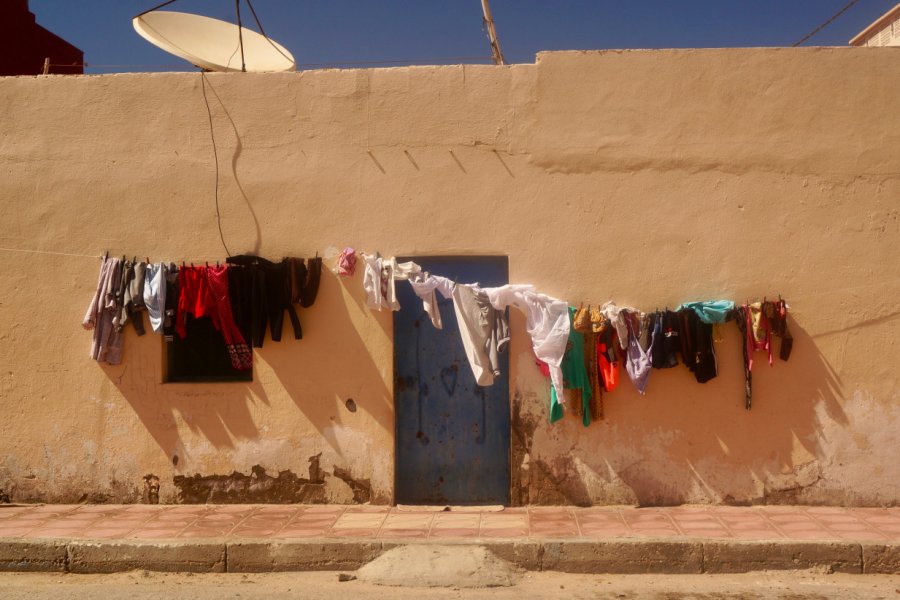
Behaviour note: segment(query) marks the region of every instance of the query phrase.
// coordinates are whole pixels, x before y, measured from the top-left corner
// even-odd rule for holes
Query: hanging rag
[[[414,292],[423,302],[424,310],[431,320],[433,326],[437,329],[442,329],[442,320],[436,296],[434,291],[440,291],[442,296],[447,299],[451,299],[453,289],[455,285],[453,281],[445,277],[431,275],[427,272],[422,272],[410,277],[408,280]]]
[[[475,286],[459,284],[453,288],[452,295],[457,320],[463,345],[477,384],[481,386],[492,385],[496,376],[501,376],[499,355],[505,350],[509,340],[509,333],[505,310],[498,310],[492,306],[485,293]]]
[[[574,329],[573,321],[577,311],[576,307],[568,307],[568,313],[570,326],[565,353],[561,363],[561,369],[565,389],[580,392],[580,407],[576,408],[576,413],[582,415],[582,422],[585,427],[589,426],[591,422],[591,403],[592,395],[591,382],[585,364],[585,343],[584,334]],[[561,405],[555,387],[551,387],[550,402],[550,422],[557,420],[562,416]]]
[[[690,309],[694,311],[703,322],[708,324],[723,323],[727,320],[729,313],[734,309],[735,305],[734,301],[722,300],[713,300],[709,301],[697,301],[684,303],[678,306],[675,310]]]
[[[82,326],[87,330],[93,330],[92,342],[90,357],[95,360],[113,365],[121,364],[122,352],[123,334],[114,322],[116,315],[121,313],[121,307],[116,301],[116,292],[120,285],[122,274],[122,260],[107,257],[102,260],[98,277],[97,287],[83,319]]]
[[[357,259],[355,250],[350,247],[345,247],[340,254],[338,260],[338,274],[343,277],[349,277],[354,275],[355,273]]]
[[[526,317],[526,330],[531,337],[533,349],[537,358],[545,362],[550,370],[551,381],[561,404],[564,398],[563,378],[561,364],[566,349],[570,327],[568,307],[566,303],[555,298],[536,292],[533,285],[505,285],[500,287],[484,289],[492,305],[500,311],[512,305],[523,312]]]
[[[638,327],[634,322],[640,318],[639,313],[626,313],[624,319],[628,335],[627,341],[626,366],[626,371],[638,392],[642,395],[646,394],[646,389],[652,366],[649,354],[652,350],[653,342],[646,351],[640,346]]]

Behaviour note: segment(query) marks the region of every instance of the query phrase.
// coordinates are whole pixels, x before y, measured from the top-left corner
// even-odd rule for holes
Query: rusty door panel
[[[396,437],[396,502],[410,504],[507,504],[509,497],[509,400],[508,355],[502,354],[501,374],[490,387],[477,386],[463,348],[452,301],[438,295],[443,325],[443,330],[436,330],[407,282],[397,282],[397,290],[402,309],[394,314]],[[477,282],[486,287],[506,284],[508,280],[508,262],[506,257],[411,257],[428,271],[464,283]]]

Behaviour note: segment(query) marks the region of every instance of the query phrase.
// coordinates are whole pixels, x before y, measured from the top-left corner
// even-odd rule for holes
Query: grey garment
[[[123,335],[114,322],[122,309],[117,299],[117,294],[121,286],[121,281],[123,273],[122,263],[118,258],[107,259],[102,263],[96,291],[86,313],[82,324],[85,329],[93,330],[92,346],[90,355],[92,359],[114,365],[121,363]]]
[[[143,292],[146,269],[146,263],[140,262],[138,263],[126,263],[127,267],[127,280],[125,284],[123,298],[123,311],[124,317],[120,325],[121,328],[127,321],[131,322],[138,336],[145,335],[142,313],[145,309],[144,304]]]
[[[127,297],[129,292],[131,280],[134,278],[134,266],[132,262],[128,261],[123,261],[122,263],[120,280],[116,292],[117,313],[114,319],[114,323],[120,333],[130,319],[130,312],[127,305]]]
[[[145,310],[143,292],[147,264],[143,262],[139,262],[134,265],[134,275],[130,282],[126,291],[125,300],[127,309],[128,308],[132,324],[138,336],[144,335],[145,331],[142,314]]]
[[[166,268],[164,263],[148,264],[146,269],[143,293],[144,302],[150,322],[152,330],[157,333],[162,333],[165,309],[166,277]]]
[[[626,372],[639,393],[643,395],[645,392],[650,374],[652,370],[652,365],[650,355],[652,350],[653,342],[651,342],[650,346],[646,351],[640,346],[638,333],[633,330],[630,319],[626,319],[628,333],[627,348],[625,360]]]
[[[504,351],[509,340],[509,331],[505,312],[495,309],[484,292],[477,288],[467,285],[456,285],[451,293],[464,347],[478,385],[485,386],[493,384],[495,377],[501,375],[500,368],[499,354]]]
[[[143,262],[134,263],[134,276],[131,280],[126,295],[126,302],[130,302],[133,307],[140,308],[144,307],[143,293],[147,264]]]

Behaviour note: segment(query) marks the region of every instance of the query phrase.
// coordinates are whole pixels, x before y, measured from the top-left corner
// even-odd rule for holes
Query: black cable
[[[137,15],[137,17],[139,17],[150,12],[157,10],[172,3],[176,1],[177,0],[168,0],[154,7],[142,12]]]
[[[858,0],[852,0],[833,16],[797,42],[791,45],[793,47],[797,47],[815,35],[838,18],[854,5],[860,1]]]
[[[218,230],[223,247],[226,252],[226,256],[232,256],[225,242],[221,224],[221,219],[218,194],[219,184],[219,167],[216,143],[215,140],[213,123],[211,111],[206,92],[206,84],[207,82],[205,73],[201,70],[201,85],[202,93],[208,114],[211,137],[215,161],[215,204]]]
[[[242,27],[240,11],[240,0],[235,0],[237,20],[239,38],[240,52],[241,50],[242,67],[241,72],[246,72],[246,67],[244,54],[244,50],[242,38]]]
[[[277,51],[285,58],[291,62],[295,62],[292,58],[288,56],[269,38],[265,32],[260,20],[257,15],[251,1],[250,0],[246,0],[247,4],[249,7],[257,25],[260,31],[263,36],[272,46]]]

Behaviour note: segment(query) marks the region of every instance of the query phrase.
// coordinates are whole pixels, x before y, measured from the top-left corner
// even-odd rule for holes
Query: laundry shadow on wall
[[[192,457],[181,435],[181,427],[185,426],[194,434],[204,437],[215,450],[234,449],[238,440],[257,440],[261,436],[251,413],[251,406],[258,403],[269,404],[265,389],[257,382],[199,383],[162,383],[159,355],[166,351],[160,347],[164,343],[157,334],[150,333],[140,338],[133,336],[125,342],[127,354],[121,366],[102,365],[109,382],[130,405],[145,428],[175,467],[190,465]]]
[[[393,435],[393,398],[379,366],[373,358],[371,344],[362,336],[354,322],[365,323],[366,335],[383,336],[390,353],[389,333],[390,311],[379,313],[370,311],[365,305],[364,293],[357,279],[363,275],[359,272],[351,279],[342,280],[324,268],[315,305],[298,313],[303,327],[303,339],[268,345],[257,351],[260,358],[268,364],[283,390],[336,453],[343,455],[347,451],[337,433],[342,427],[366,431],[359,419],[367,414],[383,430]],[[371,327],[373,319],[378,325],[377,329]],[[389,353],[386,365],[391,365]]]
[[[841,380],[801,324],[792,319],[793,351],[788,362],[778,359],[779,338],[774,338],[773,367],[769,366],[765,352],[754,354],[752,409],[745,411],[742,339],[734,323],[726,324],[724,342],[717,344],[719,376],[705,384],[699,384],[684,366],[652,371],[645,397],[638,394],[622,369],[618,388],[603,397],[605,419],[584,429],[575,415],[567,414],[562,422],[548,426],[545,413],[528,408],[516,411],[520,398],[513,405],[514,460],[517,446],[528,455],[526,473],[517,459],[512,462],[515,503],[553,504],[563,502],[579,505],[628,503],[643,506],[662,506],[696,502],[732,504],[770,503],[776,504],[825,502],[828,491],[819,488],[820,461],[827,455],[825,428],[835,426],[847,428],[850,424],[841,402],[845,396]],[[535,435],[536,429],[550,428],[546,434]],[[533,442],[540,437],[543,447]]]
[[[808,503],[815,500],[807,488],[819,483],[819,460],[824,456],[824,419],[846,428],[850,422],[840,402],[844,395],[840,379],[801,324],[791,321],[794,346],[788,362],[778,359],[780,340],[774,337],[772,368],[764,352],[754,353],[751,411],[744,408],[742,339],[734,325],[729,323],[726,339],[718,348],[720,377],[706,384],[697,384],[683,366],[680,381],[662,384],[668,373],[654,370],[646,398],[630,397],[623,402],[643,402],[647,409],[632,415],[647,431],[646,458],[613,465],[617,476],[631,489],[639,506],[674,505],[698,500],[735,505]]]

